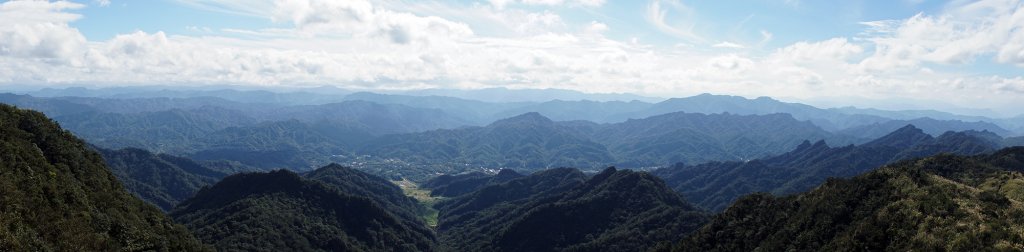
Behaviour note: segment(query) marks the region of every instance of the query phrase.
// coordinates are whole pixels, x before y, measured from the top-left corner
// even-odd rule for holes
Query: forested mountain
[[[706,219],[705,215],[688,204],[657,178],[646,173],[610,168],[589,178],[576,169],[560,168],[542,171],[503,183],[485,187],[477,191],[439,203],[440,221],[438,228],[444,249],[454,251],[643,251],[661,241],[672,240],[699,227]]]
[[[332,186],[344,193],[357,196],[366,197],[389,212],[399,217],[409,225],[414,226],[424,226],[419,217],[426,209],[414,199],[405,195],[400,187],[385,179],[346,167],[335,164],[331,164],[305,174],[305,178],[321,182],[327,185]]]
[[[446,174],[429,179],[418,187],[430,190],[431,196],[452,197],[459,196],[473,192],[479,189],[490,185],[494,185],[506,182],[524,176],[514,171],[507,169],[502,169],[496,174],[490,175],[480,172],[475,172],[453,175]]]
[[[86,144],[40,113],[0,104],[0,175],[0,228],[0,250],[13,251],[199,251],[208,250],[183,227],[174,223],[159,210],[128,193],[105,165],[101,156],[90,150]]]
[[[757,192],[769,192],[775,194],[789,194],[809,190],[831,177],[848,177],[860,174],[885,164],[903,159],[927,156],[945,152],[970,155],[994,151],[1001,146],[987,139],[975,136],[969,132],[950,132],[935,138],[912,126],[908,125],[886,136],[858,146],[831,147],[822,141],[814,143],[807,141],[788,153],[772,157],[744,162],[712,162],[693,166],[681,164],[651,172],[664,179],[669,186],[678,191],[683,193],[686,199],[703,208],[718,212],[722,210],[736,199],[744,195]]]
[[[217,107],[202,107],[188,110],[174,109],[163,111],[131,113],[127,114],[117,113],[86,113],[58,116],[54,119],[70,130],[94,144],[107,148],[123,148],[132,147],[164,152],[172,152],[182,154],[193,148],[192,144],[203,139],[208,135],[220,130],[230,127],[241,127],[253,124],[257,122],[238,111],[224,109]]]
[[[1024,249],[1024,173],[1024,147],[1005,149],[990,155],[971,157],[954,156],[945,154],[927,158],[899,162],[850,179],[831,179],[810,192],[778,198],[768,194],[757,194],[745,197],[714,218],[712,222],[674,247],[675,251],[828,251],[851,250],[878,251],[1014,251]]]
[[[435,247],[432,231],[423,226],[412,225],[366,197],[354,195],[340,191],[342,184],[328,185],[317,181],[305,179],[290,171],[281,170],[268,173],[247,173],[228,176],[213,186],[202,190],[194,197],[180,204],[171,212],[171,216],[194,232],[196,236],[220,250],[265,251],[429,251]]]
[[[173,156],[165,154],[154,154],[144,150],[131,148],[118,150],[94,148],[101,154],[107,165],[113,173],[124,185],[127,190],[142,199],[166,211],[171,210],[176,204],[193,196],[200,188],[213,184],[228,174],[212,169],[186,158]]]
[[[407,161],[425,163],[467,163],[489,167],[533,169],[563,166],[580,167],[592,167],[613,163],[613,157],[603,145],[590,141],[588,137],[572,130],[561,126],[537,113],[528,113],[522,115],[497,121],[485,127],[473,127],[451,130],[440,130],[411,134],[389,135],[376,139],[363,148],[362,153],[386,157],[398,157]]]
[[[834,135],[806,122],[800,122],[785,114],[743,116],[727,114],[705,114],[673,113],[614,124],[597,124],[582,122],[555,122],[537,113],[533,112],[497,121],[487,126],[409,134],[391,135],[376,139],[363,148],[360,153],[386,157],[396,157],[410,162],[433,163],[467,163],[489,167],[515,168],[529,170],[561,166],[590,168],[611,164],[623,165],[629,167],[655,166],[678,162],[697,163],[720,160],[746,160],[785,152],[806,139],[835,141],[841,143],[850,143],[858,140]]]
[[[200,160],[234,160],[246,165],[263,168],[288,168],[298,170],[309,170],[330,163],[332,155],[343,155],[348,154],[343,144],[344,138],[338,138],[330,137],[313,126],[296,120],[263,123],[249,127],[233,127],[212,133],[188,146],[191,150],[183,151],[189,157]],[[359,136],[353,138],[363,138]]]
[[[344,102],[319,105],[288,106],[269,110],[264,115],[256,117],[270,121],[297,120],[308,123],[326,122],[363,130],[374,135],[417,132],[438,129],[448,129],[474,124],[469,121],[457,116],[450,115],[439,109],[416,108],[403,105],[389,104],[380,104],[364,101],[344,101]]]
[[[641,166],[653,166],[677,162],[696,163],[725,160],[746,160],[783,153],[805,140],[826,140],[841,144],[856,142],[856,140],[833,135],[810,123],[798,121],[786,114],[756,115],[708,114],[699,114],[676,112],[620,123],[600,126],[592,134],[595,141],[605,144],[619,157],[619,163],[632,167]]]
[[[1009,136],[1013,134],[1009,131],[991,123],[978,121],[974,122],[968,122],[956,120],[939,120],[928,118],[917,118],[909,120],[893,120],[848,128],[837,132],[837,133],[861,138],[872,139],[883,136],[906,125],[911,124],[921,129],[926,133],[935,136],[942,134],[949,131],[964,131],[971,130],[992,132],[1001,136]]]
[[[611,117],[613,121],[621,121],[631,118],[635,119],[679,111],[693,113],[713,114],[726,113],[745,115],[764,115],[782,113],[789,114],[800,121],[810,121],[823,129],[834,130],[875,122],[887,121],[887,118],[869,115],[840,113],[803,104],[782,102],[768,97],[761,97],[754,99],[747,99],[743,97],[723,95],[702,94],[696,96],[680,98],[672,98],[652,105],[648,108],[637,112],[618,114]]]

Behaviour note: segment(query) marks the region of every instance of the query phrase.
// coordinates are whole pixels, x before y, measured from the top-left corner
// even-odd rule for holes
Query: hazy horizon
[[[23,86],[37,88],[79,86],[93,87],[166,85],[173,86],[233,85],[274,89],[331,86],[357,91],[392,92],[441,89],[472,90],[495,88],[524,89],[560,89],[591,93],[618,93],[660,98],[685,97],[706,93],[754,98],[764,96],[822,107],[852,106],[893,110],[932,109],[962,114],[1016,116],[1024,105],[1024,45],[1024,3],[1017,1],[852,1],[836,3],[793,0],[765,0],[739,4],[696,1],[515,0],[451,1],[354,0],[350,1],[286,0],[270,1],[198,0],[136,1],[84,0],[80,1],[6,1],[0,9],[0,90]]]

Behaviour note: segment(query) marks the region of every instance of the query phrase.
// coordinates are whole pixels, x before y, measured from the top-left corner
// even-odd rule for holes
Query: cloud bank
[[[804,98],[836,96],[855,96],[879,98],[907,97],[941,100],[964,106],[979,107],[1024,106],[1024,76],[976,75],[964,72],[936,69],[982,61],[1024,68],[1024,12],[1020,1],[988,0],[950,6],[935,15],[920,14],[904,19],[861,22],[865,30],[860,34],[817,41],[803,41],[768,50],[727,41],[711,42],[682,23],[669,21],[672,15],[694,11],[678,1],[651,1],[643,14],[658,30],[681,39],[685,46],[663,47],[636,40],[620,41],[604,35],[619,29],[630,29],[595,20],[577,24],[543,8],[557,6],[568,8],[601,8],[605,1],[491,1],[488,5],[439,6],[481,22],[468,22],[446,17],[390,8],[393,3],[362,1],[276,0],[272,4],[252,5],[231,1],[192,0],[184,4],[220,8],[226,12],[263,17],[286,27],[255,30],[222,30],[203,37],[140,31],[122,34],[103,41],[89,41],[73,25],[84,5],[70,2],[10,1],[0,7],[0,83],[35,84],[102,83],[112,85],[165,84],[231,84],[308,86],[331,85],[359,89],[480,88],[493,87],[530,88],[559,88],[593,92],[624,92],[661,96],[680,96],[706,92],[726,94]],[[483,22],[506,30],[501,36],[479,30]],[[761,30],[762,42],[773,40],[773,33]]]

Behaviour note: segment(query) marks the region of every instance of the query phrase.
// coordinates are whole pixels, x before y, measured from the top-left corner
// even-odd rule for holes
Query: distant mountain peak
[[[799,152],[812,149],[817,149],[830,148],[824,140],[819,140],[812,143],[812,142],[808,140],[804,140],[802,143],[797,146],[793,152]]]
[[[865,144],[865,146],[883,147],[881,146],[890,147],[905,148],[916,145],[923,142],[933,140],[932,136],[926,133],[912,124],[908,124],[882,137]]]
[[[553,124],[554,122],[550,119],[544,116],[537,112],[530,112],[508,118],[496,121],[491,125],[514,124]]]

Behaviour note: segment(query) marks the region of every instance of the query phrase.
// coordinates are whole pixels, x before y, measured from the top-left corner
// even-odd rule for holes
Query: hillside
[[[906,125],[911,124],[921,129],[926,133],[934,136],[938,136],[949,131],[965,131],[970,130],[991,132],[1001,136],[1011,136],[1013,133],[992,123],[978,121],[972,122],[968,122],[956,120],[939,120],[928,118],[917,118],[909,120],[893,120],[848,128],[837,132],[837,133],[861,138],[866,138],[871,139],[883,136]]]
[[[1024,174],[1024,148],[1009,148],[990,155],[971,157],[944,155],[896,163],[850,179],[832,179],[812,191],[785,197],[776,197],[766,194],[757,194],[745,197],[714,218],[712,222],[675,246],[674,251],[832,251],[853,249],[869,251],[973,251],[996,250],[1011,251],[1024,249]]]
[[[476,192],[439,203],[440,217],[439,229],[442,244],[447,250],[456,251],[643,251],[662,241],[673,240],[697,228],[706,221],[706,216],[688,204],[656,178],[646,173],[610,168],[588,179],[576,169],[561,168],[543,171],[504,183],[485,187]]]
[[[712,161],[737,160],[747,160],[784,153],[806,140],[826,140],[830,142],[846,144],[856,140],[835,136],[810,123],[798,121],[786,114],[757,115],[703,114],[677,112],[600,126],[591,134],[597,142],[607,145],[619,158],[619,164],[631,167],[644,166],[655,166],[680,162],[689,163],[702,163]]]
[[[757,192],[768,192],[781,195],[802,192],[813,188],[831,177],[849,177],[863,173],[882,165],[903,159],[921,157],[945,152],[970,155],[994,151],[999,147],[987,139],[974,136],[963,132],[955,133],[951,132],[935,138],[912,126],[908,125],[886,136],[858,146],[831,147],[823,141],[803,143],[790,152],[776,156],[744,162],[714,162],[690,166],[683,164],[657,170],[652,173],[664,179],[669,186],[685,195],[686,199],[703,208],[717,212],[722,210],[736,199],[744,195]]]
[[[450,197],[454,197],[468,194],[487,186],[499,184],[524,176],[512,170],[506,169],[502,169],[497,174],[491,175],[479,172],[472,172],[463,174],[451,175],[445,174],[428,180],[419,186],[430,191],[431,196]]]
[[[432,232],[424,227],[409,225],[368,198],[345,193],[329,185],[303,178],[292,172],[281,170],[267,173],[248,173],[229,176],[213,186],[202,190],[194,197],[180,204],[171,212],[171,216],[194,232],[198,238],[221,250],[317,251],[430,251],[434,245]]]
[[[132,251],[148,250],[167,251],[201,251],[207,249],[183,227],[174,223],[157,208],[129,194],[105,165],[101,156],[89,149],[86,144],[40,113],[0,104],[0,173],[0,223],[0,250],[11,251]]]
[[[111,150],[96,148],[110,169],[124,185],[127,190],[142,199],[166,211],[170,210],[178,203],[191,197],[202,187],[212,185],[228,174],[211,169],[190,159],[163,154],[154,154],[144,150],[131,148],[118,150]]]
[[[335,164],[331,164],[302,175],[307,179],[318,181],[333,187],[343,193],[369,198],[374,203],[414,226],[423,226],[422,221],[418,218],[426,209],[414,199],[405,195],[400,187],[385,179],[350,168]]]
[[[497,121],[484,127],[473,127],[451,130],[440,130],[410,134],[389,135],[377,139],[363,148],[362,153],[378,156],[398,158],[411,162],[426,163],[466,163],[488,167],[528,169],[537,169],[564,166],[569,167],[595,167],[613,162],[612,156],[603,145],[591,141],[585,136],[559,125],[537,113],[528,113],[522,115]]]

